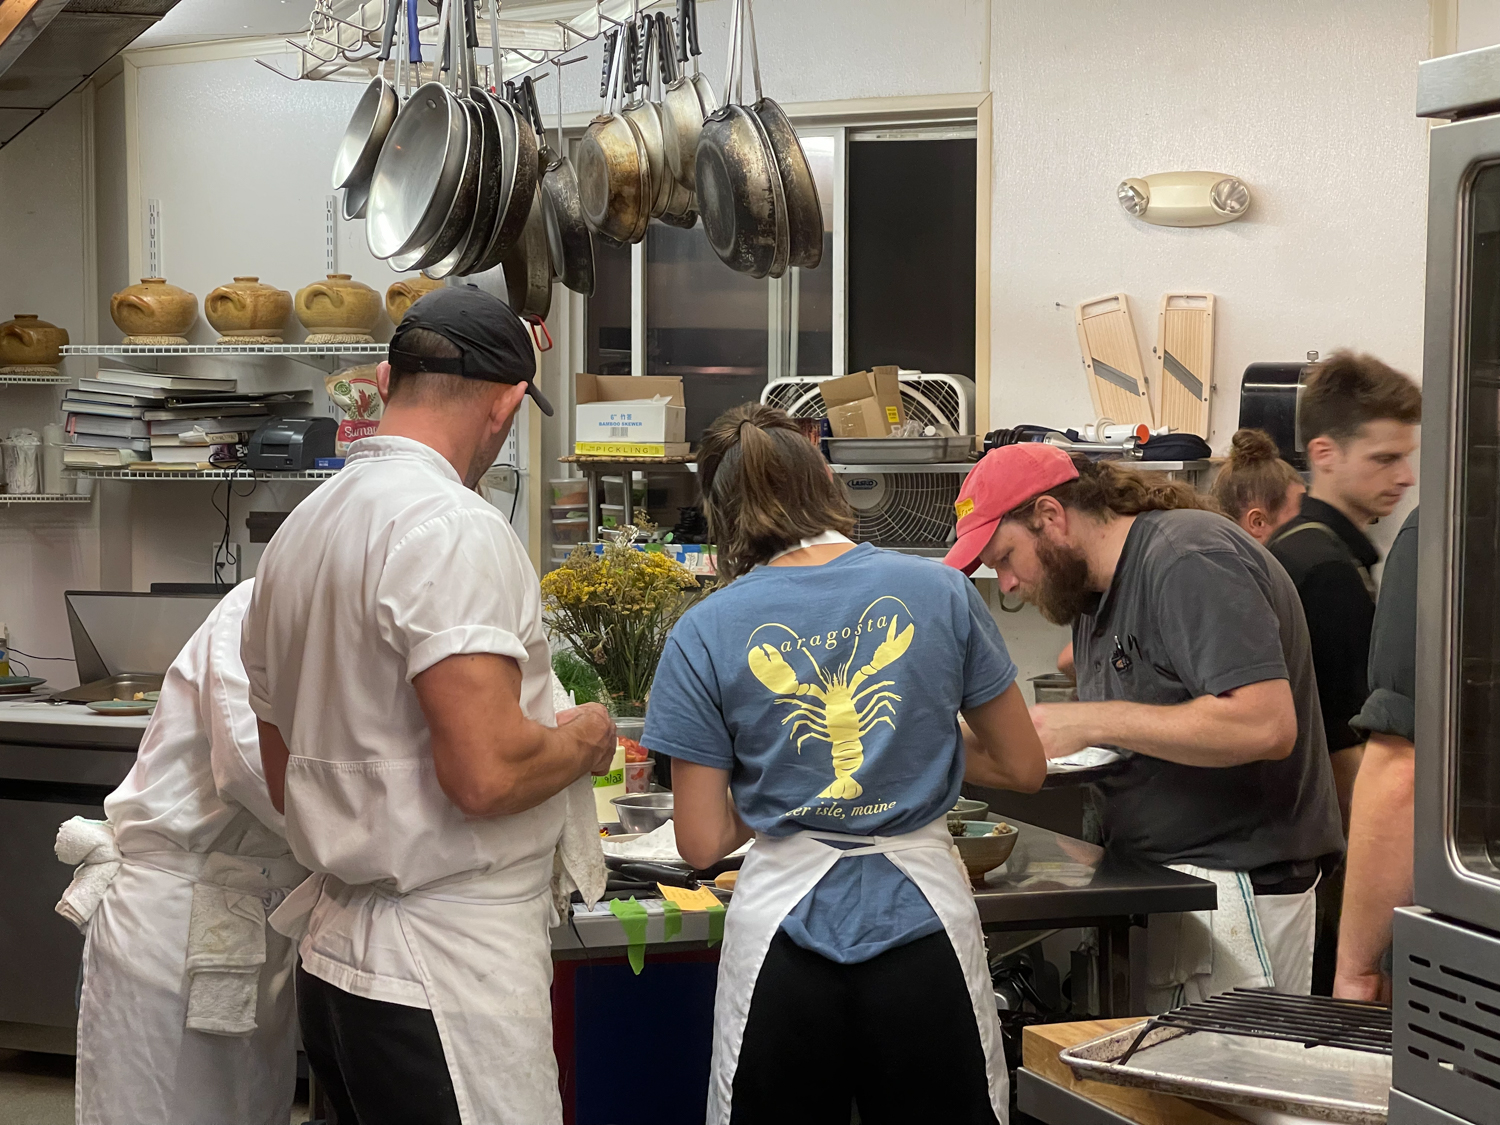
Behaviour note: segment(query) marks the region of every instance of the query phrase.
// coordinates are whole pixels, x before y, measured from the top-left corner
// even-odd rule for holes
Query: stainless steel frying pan
[[[620,244],[635,241],[649,223],[652,192],[649,169],[636,128],[628,119],[612,111],[628,51],[617,29],[606,38],[604,79],[600,87],[604,104],[600,114],[590,123],[578,145],[576,166],[583,214],[594,231]]]
[[[538,136],[544,138],[540,156],[545,168],[541,184],[541,198],[544,223],[552,266],[557,280],[569,289],[590,297],[595,289],[595,267],[592,235],[582,213],[576,172],[566,156],[563,130],[561,66],[557,71],[558,112],[557,149],[546,145],[541,116],[532,88],[527,87]]]
[[[469,116],[459,100],[441,81],[424,83],[399,111],[372,174],[366,221],[367,246],[375,257],[391,260],[397,269],[410,269],[446,224],[466,167],[469,144]],[[444,0],[441,17],[445,40],[454,0]]]
[[[815,182],[800,141],[791,123],[777,102],[761,94],[756,40],[751,0],[744,0],[749,43],[755,78],[757,101],[749,108],[759,121],[774,153],[786,203],[786,213],[789,236],[789,265],[812,270],[820,264],[823,248],[823,216]]]
[[[658,106],[650,100],[653,46],[656,40],[656,21],[648,15],[643,21],[635,38],[635,51],[630,68],[632,97],[622,113],[636,128],[641,140],[649,171],[651,186],[650,217],[660,216],[671,201],[671,187],[674,182],[669,175],[665,159],[663,125]],[[638,237],[645,236],[642,228]]]
[[[510,306],[518,316],[544,318],[550,313],[553,274],[540,189],[535,188],[535,193],[521,237],[502,260]]]
[[[663,62],[668,71],[663,79],[665,87],[660,99],[663,122],[664,150],[669,171],[675,180],[690,192],[695,190],[695,157],[698,138],[706,112],[693,78],[681,69],[689,58],[686,38],[674,36],[672,22],[662,13],[657,13],[658,31],[662,38]],[[689,0],[678,0],[679,21],[687,27]]]
[[[740,70],[743,0],[736,0],[731,22],[731,37],[723,105],[705,120],[696,154],[696,177],[699,209],[710,245],[726,265],[757,278],[782,276],[790,259],[790,242],[784,189],[770,142],[757,116],[732,99],[743,96]],[[754,79],[759,100],[758,67]]]
[[[332,178],[333,188],[345,190],[343,210],[345,219],[362,218],[367,204],[370,179],[384,143],[397,115],[399,101],[394,86],[381,75],[377,75],[366,87],[349,122],[336,154]],[[380,52],[377,57],[383,63],[390,58],[396,20],[401,8],[401,0],[388,0]]]

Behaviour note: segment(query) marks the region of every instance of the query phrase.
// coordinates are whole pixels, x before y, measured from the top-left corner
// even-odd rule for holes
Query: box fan
[[[934,374],[904,370],[899,373],[903,408],[907,417],[922,423],[950,427],[955,434],[973,434],[975,422],[975,385],[973,380],[962,375]],[[806,376],[769,381],[761,395],[761,403],[779,407],[794,417],[823,417],[826,413],[817,384],[832,376]]]
[[[893,466],[890,472],[839,471],[839,478],[857,518],[853,538],[889,548],[899,548],[939,556],[952,539],[956,519],[954,506],[965,472],[910,472]],[[899,374],[903,404],[908,419],[951,428],[957,434],[974,432],[975,383],[965,376],[904,371]],[[826,412],[817,386],[824,376],[774,380],[767,385],[761,396],[762,403],[780,407],[795,417],[822,417]]]

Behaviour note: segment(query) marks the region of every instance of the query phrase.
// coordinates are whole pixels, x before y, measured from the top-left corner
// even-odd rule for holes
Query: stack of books
[[[101,370],[96,379],[81,379],[77,389],[69,390],[63,400],[68,438],[63,454],[66,467],[87,469],[118,468],[149,461],[153,470],[193,470],[232,466],[244,462],[250,434],[273,415],[305,414],[311,399],[310,392],[237,393],[234,378],[166,375],[135,371]]]

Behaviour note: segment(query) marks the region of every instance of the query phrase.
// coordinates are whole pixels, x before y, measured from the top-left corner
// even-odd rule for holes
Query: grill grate
[[[1306,1047],[1326,1046],[1387,1055],[1392,1053],[1392,1018],[1390,1008],[1378,1004],[1313,996],[1297,996],[1265,990],[1240,988],[1150,1019],[1120,1061],[1121,1066],[1128,1062],[1151,1030],[1160,1027],[1210,1032],[1299,1043]]]

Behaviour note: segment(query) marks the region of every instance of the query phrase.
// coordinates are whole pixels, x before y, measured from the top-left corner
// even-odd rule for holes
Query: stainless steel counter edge
[[[149,720],[149,715],[129,716],[108,716],[96,714],[77,704],[50,704],[33,700],[0,701],[0,743],[136,750]]]

